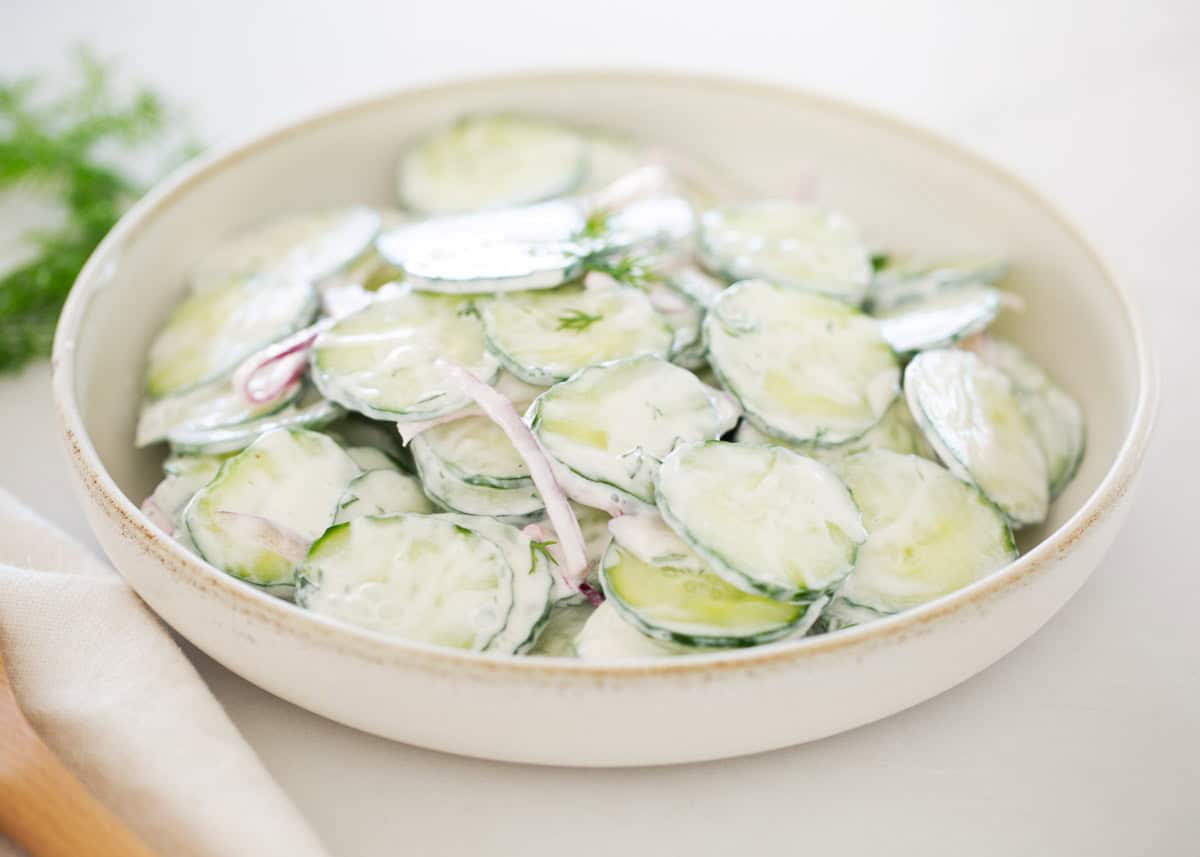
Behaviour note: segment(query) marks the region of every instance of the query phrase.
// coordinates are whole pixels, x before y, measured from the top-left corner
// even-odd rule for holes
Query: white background
[[[792,0],[557,2],[448,0],[311,3],[0,0],[0,75],[56,66],[70,45],[83,40],[191,108],[195,123],[209,141],[236,136],[345,99],[402,85],[501,70],[572,66],[646,66],[715,71],[801,86],[885,109],[966,143],[1033,181],[1073,217],[1144,304],[1165,376],[1160,424],[1130,523],[1093,579],[1048,627],[995,667],[943,696],[889,720],[817,744],[736,761],[662,769],[607,771],[555,770],[480,762],[390,744],[323,721],[260,692],[198,654],[195,661],[234,719],[337,857],[485,854],[550,855],[831,853],[841,855],[1191,855],[1200,850],[1200,604],[1196,434],[1200,413],[1195,368],[1200,352],[1200,205],[1200,8],[1194,2],[802,3]],[[50,407],[46,368],[0,382],[0,483],[82,537],[87,529],[69,489]]]

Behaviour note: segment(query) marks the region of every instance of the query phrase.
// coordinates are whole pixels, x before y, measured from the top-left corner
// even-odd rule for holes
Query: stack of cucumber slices
[[[1015,529],[1040,524],[1076,472],[1084,451],[1084,419],[1078,403],[1018,347],[986,332],[996,318],[1021,306],[1002,290],[1009,267],[1000,259],[889,262],[842,212],[782,199],[747,201],[734,182],[687,158],[605,132],[520,114],[478,114],[433,130],[402,147],[391,210],[357,204],[284,216],[233,235],[205,255],[149,350],[137,446],[167,445],[163,480],[142,506],[158,526],[224,573],[299,607],[386,637],[480,652],[603,659],[677,656],[832,633],[914,608],[974,582],[1016,558]]]

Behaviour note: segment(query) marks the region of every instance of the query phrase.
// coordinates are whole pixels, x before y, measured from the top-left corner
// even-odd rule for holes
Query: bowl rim
[[[131,207],[97,247],[77,277],[62,312],[52,348],[52,383],[54,399],[69,456],[87,499],[121,527],[122,531],[169,572],[251,621],[264,622],[279,631],[356,658],[388,666],[528,678],[613,680],[647,678],[686,678],[728,670],[759,670],[875,646],[923,631],[1016,586],[1066,555],[1088,531],[1105,519],[1131,487],[1147,450],[1157,409],[1159,390],[1156,363],[1140,310],[1102,256],[1059,209],[1017,175],[944,136],[881,111],[787,85],[761,82],[735,76],[673,71],[596,68],[528,71],[400,87],[306,115],[220,146],[176,170]],[[1011,187],[1058,222],[1103,274],[1103,284],[1116,298],[1132,340],[1137,378],[1137,396],[1130,425],[1111,465],[1095,489],[1063,524],[1014,562],[961,589],[911,610],[829,635],[679,658],[590,661],[559,657],[496,656],[395,639],[315,614],[249,587],[198,558],[153,524],[116,484],[104,466],[85,429],[76,396],[75,339],[93,294],[107,279],[123,246],[134,239],[148,222],[199,183],[245,157],[304,132],[403,100],[423,100],[466,90],[494,89],[547,79],[563,85],[585,82],[648,82],[740,92],[767,100],[804,103],[811,109],[842,115],[914,138]]]

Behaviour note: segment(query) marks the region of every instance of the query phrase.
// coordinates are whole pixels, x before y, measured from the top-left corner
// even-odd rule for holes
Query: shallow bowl
[[[672,763],[733,756],[809,741],[873,721],[933,697],[990,665],[1035,632],[1076,592],[1104,555],[1126,516],[1151,429],[1157,390],[1151,355],[1137,311],[1090,246],[1051,206],[1013,176],[926,132],[864,110],[791,90],[724,79],[666,74],[599,72],[507,76],[408,90],[322,114],[203,158],[168,179],[134,207],[99,247],[78,279],[60,322],[54,352],[54,390],[76,482],[98,540],[130,584],[168,624],[227,668],[286,700],[350,726],[416,745],[480,757],[546,764],[605,765]],[[184,291],[184,272],[224,235],[277,213],[361,201],[390,204],[395,159],[403,141],[431,125],[465,112],[496,108],[544,113],[633,134],[734,172],[754,195],[785,196],[815,189],[820,202],[847,210],[881,247],[930,255],[1004,254],[1015,262],[1010,285],[1027,303],[1023,315],[1006,317],[1001,330],[1032,352],[1083,404],[1089,424],[1088,451],[1078,476],[1055,505],[1048,524],[1023,536],[1025,554],[1012,565],[946,598],[871,625],[805,640],[695,657],[603,664],[554,659],[489,657],[391,640],[338,624],[253,590],[202,562],[154,526],[137,508],[158,479],[161,454],[134,449],[133,436],[148,342]]]

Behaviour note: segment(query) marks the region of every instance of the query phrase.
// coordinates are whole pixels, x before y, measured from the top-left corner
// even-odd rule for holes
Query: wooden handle
[[[59,760],[34,731],[20,710],[3,676],[3,664],[0,660],[0,831],[25,849],[31,857],[155,857],[154,853],[115,816],[102,806]]]

